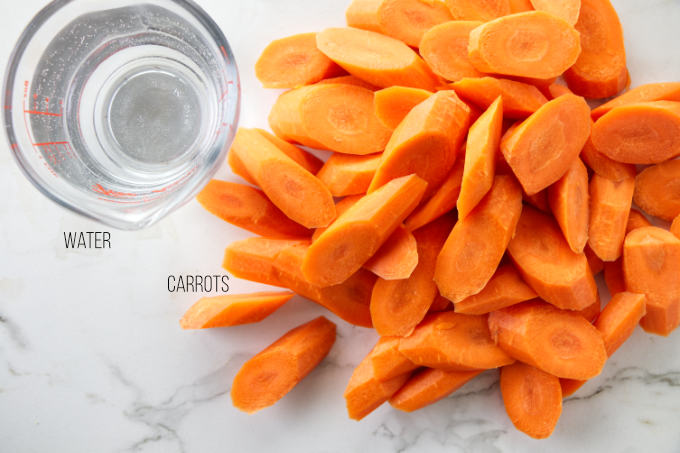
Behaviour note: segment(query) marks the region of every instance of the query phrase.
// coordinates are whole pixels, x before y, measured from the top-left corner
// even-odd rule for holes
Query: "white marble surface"
[[[342,394],[353,367],[376,340],[373,332],[339,322],[338,341],[327,360],[276,406],[249,417],[233,409],[227,395],[233,375],[246,359],[293,326],[323,312],[318,306],[297,299],[259,325],[199,332],[182,332],[177,321],[197,295],[169,294],[165,286],[168,274],[219,273],[224,245],[244,234],[208,215],[194,201],[151,229],[135,233],[112,232],[112,250],[65,251],[62,231],[98,229],[97,225],[64,211],[41,196],[20,173],[3,138],[0,149],[0,259],[0,452],[164,452],[457,452],[680,452],[680,331],[668,338],[652,337],[640,331],[609,361],[603,374],[566,401],[557,430],[549,440],[535,441],[514,430],[503,411],[495,372],[487,372],[447,400],[414,414],[399,413],[386,405],[359,423],[347,419]],[[201,0],[201,4],[216,18],[233,46],[243,76],[244,102],[242,125],[262,127],[276,92],[263,90],[251,75],[258,52],[274,37],[341,24],[347,0]],[[614,0],[625,26],[629,61],[633,83],[680,79],[680,0]],[[0,20],[0,61],[6,62],[10,49],[23,26],[44,2],[38,0],[4,3]],[[233,292],[255,290],[259,285],[233,279]]]

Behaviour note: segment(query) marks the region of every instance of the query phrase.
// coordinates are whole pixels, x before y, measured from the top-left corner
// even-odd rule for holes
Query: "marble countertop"
[[[323,312],[321,308],[298,297],[261,324],[199,332],[182,332],[177,321],[198,295],[167,292],[167,276],[182,274],[223,274],[220,264],[225,244],[247,235],[213,217],[192,202],[148,230],[133,233],[112,231],[110,250],[65,250],[62,232],[102,230],[98,225],[67,212],[38,193],[20,173],[3,138],[0,149],[0,255],[0,451],[10,453],[39,452],[359,452],[631,452],[680,453],[680,331],[665,339],[639,331],[611,358],[602,374],[565,401],[563,415],[552,438],[535,442],[514,429],[504,412],[495,372],[487,372],[444,401],[411,415],[383,406],[359,423],[347,419],[342,393],[354,366],[370,349],[376,338],[374,332],[338,322],[338,342],[322,365],[274,407],[249,417],[233,408],[227,395],[234,375],[244,361],[293,326]],[[241,123],[246,126],[266,126],[266,114],[278,93],[262,89],[253,76],[252,67],[262,48],[275,37],[342,24],[347,0],[199,0],[225,32],[232,45],[242,73],[244,101]],[[676,0],[613,0],[624,24],[630,71],[634,85],[654,81],[680,80],[680,3]],[[45,2],[38,0],[23,0],[3,9],[0,19],[0,61],[5,62],[22,27]],[[232,292],[259,290],[262,285],[231,279]],[[217,176],[227,178],[226,165]]]

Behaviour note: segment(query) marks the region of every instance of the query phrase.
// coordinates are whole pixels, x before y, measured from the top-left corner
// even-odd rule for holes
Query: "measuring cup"
[[[240,87],[237,69],[230,47],[217,25],[200,7],[188,0],[55,0],[38,13],[22,34],[12,54],[4,81],[4,124],[12,152],[22,170],[35,186],[52,200],[78,213],[120,229],[137,229],[150,225],[194,196],[213,174],[233,140],[240,108]]]

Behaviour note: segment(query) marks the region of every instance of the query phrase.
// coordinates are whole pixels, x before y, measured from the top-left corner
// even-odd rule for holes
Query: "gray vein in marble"
[[[20,328],[14,323],[4,315],[0,314],[0,328],[4,328],[8,335],[10,340],[20,349],[24,350],[28,348],[28,343],[22,333]]]
[[[664,385],[673,388],[680,387],[680,371],[671,370],[661,373],[653,373],[639,367],[626,367],[619,370],[613,375],[605,379],[605,382],[589,394],[578,396],[573,396],[566,399],[564,403],[575,401],[589,400],[598,395],[615,388],[617,383],[627,382],[631,381],[641,383],[646,386],[659,385]]]

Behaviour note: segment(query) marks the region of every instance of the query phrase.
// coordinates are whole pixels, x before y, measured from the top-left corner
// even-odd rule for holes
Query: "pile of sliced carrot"
[[[598,374],[639,323],[645,331],[667,337],[680,323],[680,161],[673,159],[680,154],[680,82],[640,86],[591,110],[587,100],[615,97],[630,84],[620,22],[609,0],[353,0],[347,11],[347,27],[287,37],[266,47],[255,68],[265,87],[286,88],[274,105],[268,120],[275,135],[260,129],[239,129],[229,154],[231,170],[252,185],[211,181],[197,199],[210,213],[260,236],[232,243],[226,249],[223,265],[233,276],[289,290],[200,299],[180,321],[184,329],[198,329],[258,322],[286,303],[296,293],[317,303],[348,323],[377,330],[380,340],[353,373],[344,394],[350,418],[361,419],[385,402],[408,413],[444,398],[485,370],[500,369],[500,389],[510,421],[520,430],[536,439],[551,436],[561,414],[562,400]],[[230,391],[235,406],[250,413],[277,402],[322,361],[335,342],[335,324],[322,317],[295,328],[243,365]],[[595,277],[602,271],[612,299],[603,308]],[[330,151],[323,160],[300,146]],[[673,221],[669,229],[653,225],[646,215],[658,217],[657,225]]]

